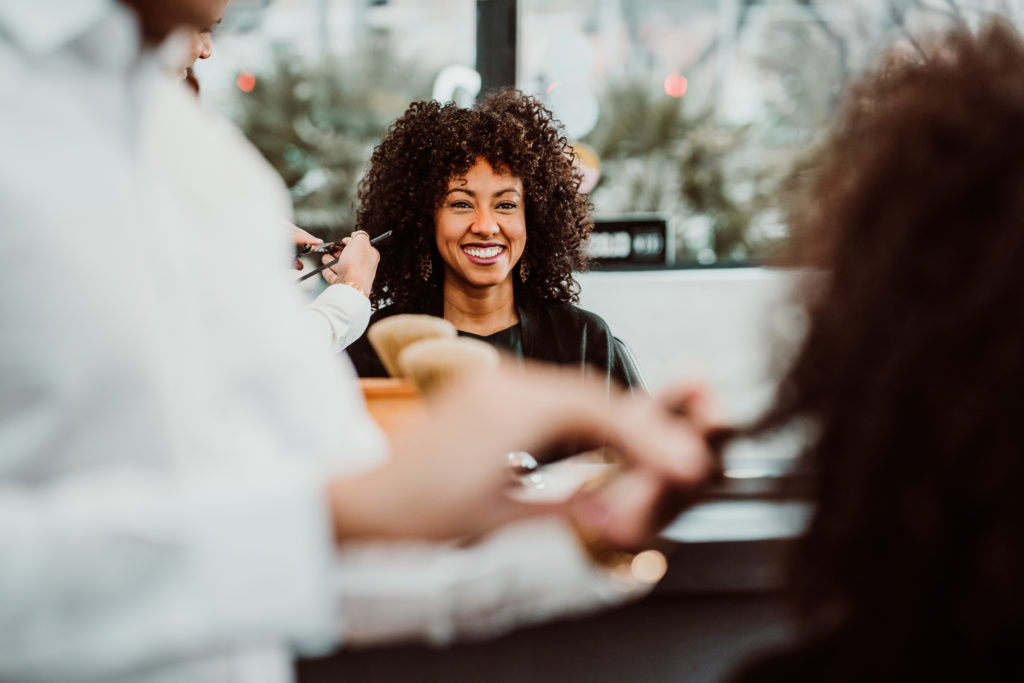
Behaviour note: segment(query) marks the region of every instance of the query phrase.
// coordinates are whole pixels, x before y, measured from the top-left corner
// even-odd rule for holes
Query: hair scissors
[[[344,245],[339,241],[317,245],[299,245],[297,257],[309,253],[333,253],[344,248]],[[309,278],[338,263],[340,256],[332,260],[317,267],[309,272],[304,274],[296,280],[296,284]],[[389,230],[376,237],[369,240],[371,246],[376,245],[389,237],[393,232]]]

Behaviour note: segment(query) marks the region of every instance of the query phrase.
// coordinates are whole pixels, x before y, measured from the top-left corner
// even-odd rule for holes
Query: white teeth
[[[470,247],[464,247],[464,251],[468,254],[477,258],[487,259],[488,258],[493,258],[503,251],[503,247],[499,246],[495,246],[493,247],[482,248]]]

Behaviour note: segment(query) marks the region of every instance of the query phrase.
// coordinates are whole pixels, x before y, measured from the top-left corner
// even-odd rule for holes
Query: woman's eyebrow
[[[449,195],[456,192],[461,192],[473,197],[477,196],[474,190],[463,188],[453,188],[446,191],[445,196]],[[513,187],[506,188],[497,191],[492,195],[496,197],[509,193],[517,195],[521,195],[521,192],[517,189]]]

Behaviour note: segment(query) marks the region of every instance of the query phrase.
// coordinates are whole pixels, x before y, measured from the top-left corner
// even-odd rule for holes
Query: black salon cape
[[[522,332],[523,357],[531,359],[578,367],[585,376],[602,378],[611,385],[614,381],[631,390],[646,390],[640,373],[629,349],[623,342],[613,336],[606,322],[599,316],[568,303],[550,302],[524,308],[517,306]],[[386,377],[387,373],[365,335],[348,347],[347,351],[360,377]],[[372,315],[370,325],[379,320],[403,312],[387,306]],[[442,318],[442,310],[438,305],[438,310],[427,312]]]

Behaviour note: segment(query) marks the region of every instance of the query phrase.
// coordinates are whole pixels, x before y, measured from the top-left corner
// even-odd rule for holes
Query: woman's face
[[[222,20],[226,11],[227,0],[207,0],[205,4],[205,12],[200,19],[187,28],[190,41],[189,67],[193,65],[197,60],[211,58],[213,49],[212,42],[212,31]]]
[[[473,288],[488,287],[511,281],[513,270],[524,250],[526,243],[526,231],[523,186],[521,179],[503,172],[496,172],[485,159],[479,158],[465,175],[451,179],[440,207],[435,214],[435,235],[437,248],[445,263],[446,281]]]
[[[190,41],[189,66],[193,65],[198,59],[208,59],[212,54],[212,30],[208,28],[189,28],[189,35]]]

